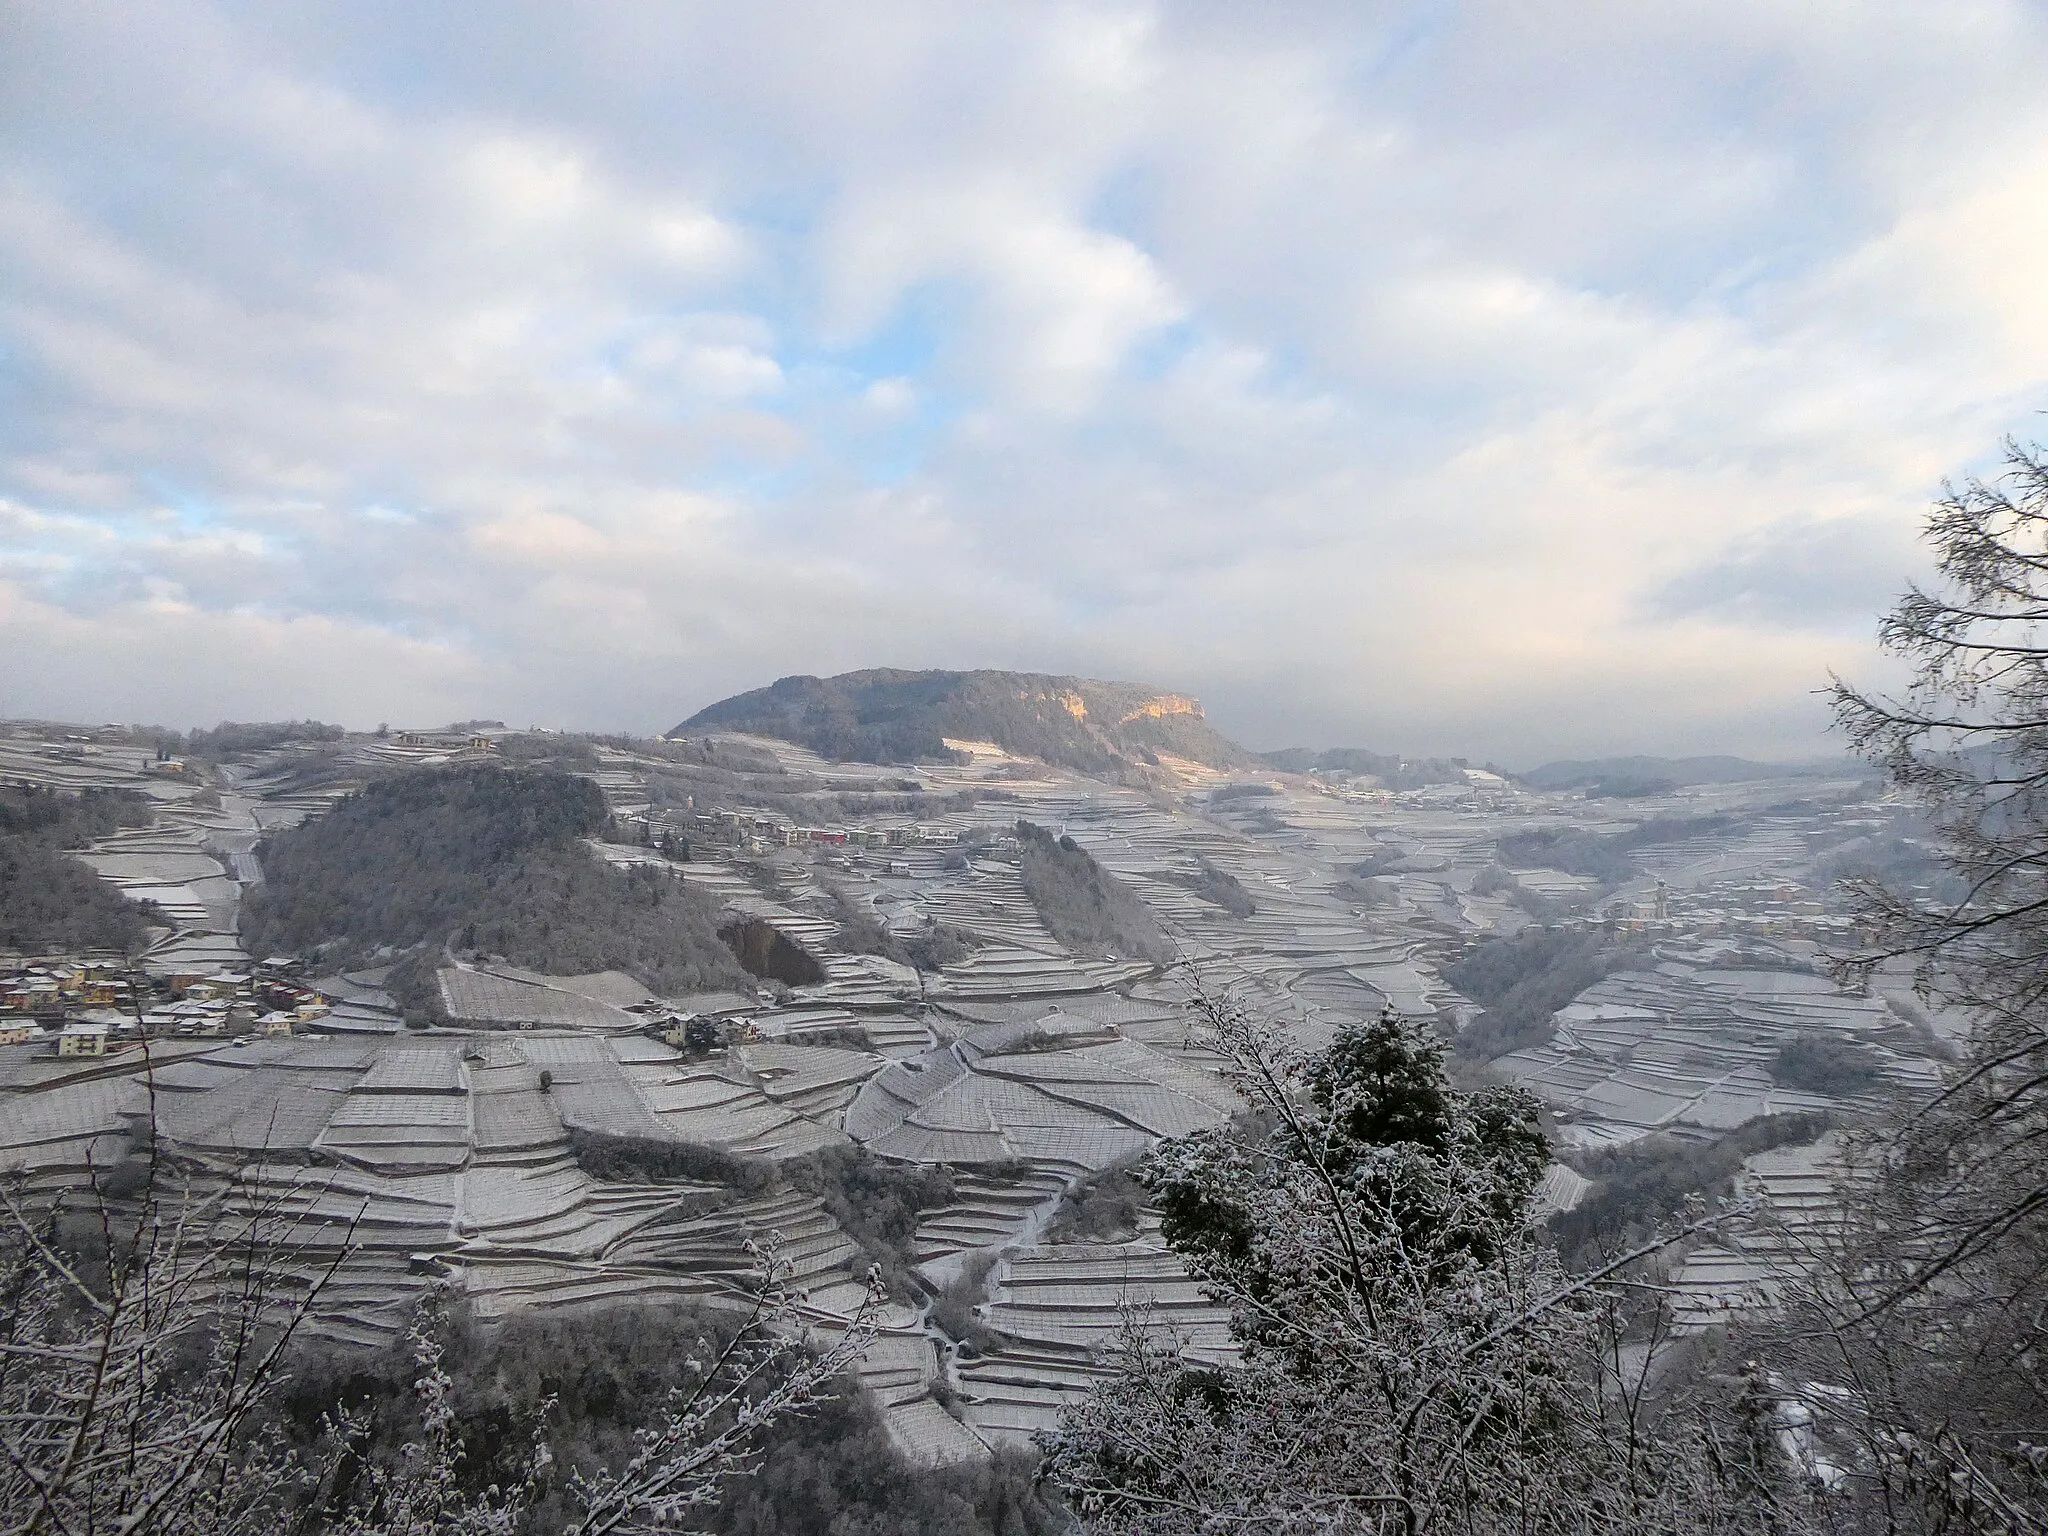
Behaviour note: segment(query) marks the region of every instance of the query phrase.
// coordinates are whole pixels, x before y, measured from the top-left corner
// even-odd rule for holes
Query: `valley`
[[[1834,979],[1827,960],[1857,942],[1841,879],[1873,861],[1911,859],[1912,819],[1857,772],[1747,770],[1702,783],[1549,785],[1451,765],[1372,771],[1266,761],[1240,749],[1182,757],[1192,716],[1175,708],[1136,757],[1058,763],[966,736],[900,762],[828,760],[800,742],[692,722],[665,740],[551,736],[492,725],[272,744],[184,763],[124,735],[18,722],[0,729],[0,782],[33,793],[128,792],[151,812],[75,851],[103,884],[144,907],[149,936],[130,953],[17,945],[0,963],[0,1170],[38,1189],[71,1186],[127,1156],[143,1123],[200,1183],[272,1224],[310,1272],[333,1264],[317,1313],[335,1339],[390,1340],[429,1278],[452,1284],[479,1319],[622,1299],[732,1300],[749,1283],[748,1241],[772,1238],[795,1268],[813,1328],[844,1328],[871,1263],[898,1273],[881,1338],[860,1367],[900,1451],[926,1465],[973,1459],[1050,1427],[1134,1306],[1196,1358],[1229,1358],[1226,1317],[1185,1274],[1142,1207],[1105,1230],[1062,1230],[1060,1210],[1163,1138],[1225,1123],[1243,1108],[1187,1025],[1192,991],[1233,995],[1306,1050],[1387,1009],[1437,1021],[1470,1079],[1520,1085],[1542,1100],[1559,1157],[1544,1188],[1554,1210],[1575,1206],[1597,1183],[1572,1165],[1620,1147],[1713,1142],[1765,1116],[1811,1115],[1822,1128],[1933,1086],[1955,1025],[1922,1006],[1902,973]],[[489,885],[552,892],[491,920],[438,908],[401,942],[344,904],[291,829],[377,803],[369,787],[478,774],[574,781],[586,796],[547,857]],[[1784,1255],[1763,1235],[1682,1252],[1671,1279],[1693,1326],[1747,1305]],[[1751,1155],[1739,1183],[1796,1215],[1830,1200],[1827,1139]],[[605,885],[607,935],[575,929],[579,881]],[[61,1049],[87,1023],[97,1045]]]

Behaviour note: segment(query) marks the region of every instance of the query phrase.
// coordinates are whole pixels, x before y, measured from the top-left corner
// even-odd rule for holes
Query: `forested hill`
[[[414,770],[374,782],[318,819],[272,836],[260,850],[266,879],[245,897],[241,929],[253,954],[322,951],[329,963],[357,960],[384,946],[400,951],[451,944],[553,975],[620,969],[662,994],[751,986],[716,930],[716,900],[657,871],[631,877],[609,869],[581,839],[602,833],[608,817],[602,794],[591,781],[557,771],[483,768]]]
[[[724,729],[774,737],[840,760],[895,763],[946,758],[945,739],[992,741],[1010,751],[1094,774],[1155,762],[1162,752],[1221,768],[1249,765],[1251,756],[1208,725],[1196,701],[1141,685],[1039,674],[991,671],[910,671],[876,668],[832,677],[796,676],[716,703],[687,719],[672,734]]]
[[[123,827],[148,826],[153,814],[149,801],[127,790],[93,790],[72,794],[15,786],[0,786],[0,947],[32,952],[87,948],[140,949],[146,937],[144,909],[128,901],[80,861],[66,856],[63,850],[80,848]]]

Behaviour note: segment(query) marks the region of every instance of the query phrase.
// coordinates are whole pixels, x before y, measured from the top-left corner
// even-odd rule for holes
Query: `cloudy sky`
[[[1828,668],[1874,678],[1873,617],[1923,564],[1916,529],[1943,477],[1991,468],[2002,434],[2048,435],[2048,9],[2032,3],[1930,3],[1056,4],[109,5],[0,0],[0,713],[186,724],[310,714],[360,725],[469,718],[649,731],[777,675],[878,665],[1017,668],[1143,679],[1194,693],[1242,740],[1456,751],[1516,764],[1587,752],[1729,750],[1792,757],[1819,751]]]

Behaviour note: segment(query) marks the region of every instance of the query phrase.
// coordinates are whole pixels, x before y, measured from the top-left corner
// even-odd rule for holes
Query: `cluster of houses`
[[[805,827],[783,818],[749,811],[720,808],[707,811],[677,810],[651,812],[645,819],[653,842],[659,842],[663,833],[678,833],[695,842],[733,846],[752,852],[800,846],[845,847],[876,849],[955,844],[961,839],[960,831],[912,823],[885,827]]]
[[[125,964],[110,960],[24,959],[0,964],[0,1043],[17,1044],[42,1038],[46,1024],[58,1024],[73,1015],[99,1011],[133,1012],[135,981]]]
[[[381,734],[363,748],[368,758],[402,766],[421,766],[490,761],[495,759],[502,737],[508,734],[500,724],[492,723],[490,727],[458,727],[444,730],[402,731]]]
[[[651,1018],[643,1032],[677,1050],[689,1052],[706,1051],[729,1045],[754,1043],[761,1038],[757,1021],[741,1013],[695,1013],[664,1010]]]
[[[327,1000],[295,979],[296,962],[268,960],[246,972],[195,972],[152,975],[116,960],[81,958],[24,958],[0,963],[0,1045],[51,1045],[59,1056],[103,1056],[153,1038],[287,1035],[328,1013]]]
[[[1702,893],[1667,893],[1661,886],[1652,901],[1615,900],[1580,921],[1614,931],[1660,936],[1770,938],[1798,938],[1824,942],[1850,943],[1865,937],[1857,917],[1831,910],[1819,894],[1790,882],[1721,883]]]

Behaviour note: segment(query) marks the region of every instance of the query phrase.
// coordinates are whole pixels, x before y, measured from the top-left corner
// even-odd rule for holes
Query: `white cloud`
[[[1246,735],[1522,756],[1613,747],[1811,750],[1824,671],[1870,667],[1871,607],[1908,575],[1915,522],[1941,475],[1980,466],[2002,432],[2036,430],[2048,355],[2048,45],[2037,9],[1977,0],[1936,7],[1593,6],[1537,16],[1524,7],[1057,7],[974,13],[908,1],[887,6],[608,11],[569,25],[486,17],[452,46],[430,14],[370,20],[351,8],[51,8],[25,15],[0,78],[0,618],[9,709],[187,718],[328,711],[359,721],[478,714],[657,729],[720,693],[786,672],[874,664],[1050,666],[1191,688]]]
[[[1130,350],[1145,334],[1180,318],[1185,311],[1153,259],[1127,239],[1084,226],[1065,210],[999,178],[978,183],[911,188],[853,202],[838,211],[824,243],[827,278],[836,313],[834,333],[850,340],[887,323],[896,307],[920,284],[963,283],[972,294],[955,343],[955,362],[966,370],[960,382],[993,391],[1004,405],[1069,413],[1093,405]]]
[[[863,389],[860,397],[863,403],[883,417],[900,417],[914,409],[917,401],[917,390],[909,379],[899,376],[891,376],[874,380]]]

